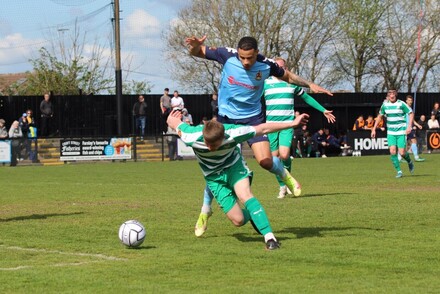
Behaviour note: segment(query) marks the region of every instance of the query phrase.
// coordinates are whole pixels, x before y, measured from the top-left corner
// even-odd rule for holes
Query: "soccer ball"
[[[119,238],[123,244],[129,247],[137,247],[141,245],[145,239],[146,235],[146,231],[145,228],[139,221],[135,220],[130,220],[125,222],[120,226],[119,231]]]

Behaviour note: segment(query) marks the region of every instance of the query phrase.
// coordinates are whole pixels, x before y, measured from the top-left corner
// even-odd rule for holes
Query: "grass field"
[[[410,177],[406,163],[403,167],[404,177],[396,180],[389,156],[351,157],[319,159],[294,159],[294,174],[303,185],[303,197],[277,200],[277,185],[273,176],[259,167],[252,158],[247,161],[254,172],[253,191],[267,211],[276,236],[282,243],[281,250],[265,251],[262,237],[256,234],[250,225],[239,228],[233,226],[215,204],[208,231],[201,239],[194,236],[193,227],[198,216],[202,200],[203,180],[196,161],[136,163],[100,163],[54,166],[0,167],[1,188],[0,205],[0,293],[438,293],[440,288],[440,154],[425,155],[426,162],[416,164],[415,175]],[[139,219],[147,228],[147,237],[140,249],[127,249],[119,242],[117,234],[120,224],[129,219]]]

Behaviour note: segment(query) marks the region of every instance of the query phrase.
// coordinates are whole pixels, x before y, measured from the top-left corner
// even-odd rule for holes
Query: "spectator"
[[[429,119],[427,123],[429,128],[429,129],[433,129],[440,128],[439,125],[439,123],[437,119],[436,120],[436,116],[435,114],[431,114],[431,116],[430,121]]]
[[[163,114],[168,111],[171,107],[171,97],[167,94],[169,94],[169,88],[165,88],[164,90],[164,94],[160,97],[160,106],[162,114]]]
[[[418,127],[416,129],[416,134],[418,146],[418,152],[421,154],[423,150],[423,146],[426,145],[426,131],[428,128],[427,120],[425,115],[421,115],[417,123],[418,125]]]
[[[326,157],[325,152],[325,147],[327,143],[325,142],[325,138],[324,129],[319,129],[312,137],[312,151],[314,151],[316,157],[320,157],[321,155],[325,158]]]
[[[432,112],[431,113],[431,117],[429,121],[428,119],[427,125],[428,123],[428,128],[431,129],[436,129],[440,128],[439,123],[440,122],[436,119],[436,115]],[[428,149],[428,153],[431,153],[432,151],[432,149]]]
[[[218,114],[218,97],[217,93],[213,93],[212,95],[211,102],[212,113],[212,117],[216,117]]]
[[[363,115],[360,115],[356,120],[353,126],[353,131],[361,130],[364,129],[365,123]]]
[[[177,134],[178,136],[177,131],[168,126],[167,133],[168,154],[169,158],[170,161],[174,161],[178,159],[177,152]]]
[[[363,129],[367,130],[371,130],[374,126],[375,121],[372,115],[370,115],[366,118],[368,119],[365,121]]]
[[[174,107],[179,107],[177,108],[183,109],[184,107],[184,102],[183,98],[179,96],[179,92],[176,90],[175,90],[173,95],[174,95],[171,99],[171,105],[174,109]]]
[[[290,151],[291,156],[295,157],[303,157],[303,149],[304,133],[307,129],[307,125],[303,125],[295,128],[294,129],[293,137],[292,141],[291,152]],[[299,116],[301,114],[297,111],[295,111],[295,117]]]
[[[193,125],[193,122],[192,115],[187,112],[189,111],[185,108],[183,108],[182,111],[182,121],[191,125]]]
[[[0,119],[0,139],[4,139],[8,138],[8,132],[5,125],[6,123],[4,119]]]
[[[169,92],[169,88],[165,88],[164,90],[164,94],[162,95],[160,99],[161,119],[161,126],[163,134],[165,134],[166,131],[167,133],[167,125],[166,120],[169,113],[171,109],[171,98],[168,94]]]
[[[302,147],[303,145],[302,153],[308,157],[310,157],[312,151],[313,141],[309,131],[305,129],[304,133]]]
[[[433,108],[431,112],[431,114],[434,114],[435,115],[435,119],[438,121],[440,121],[440,104],[439,102],[435,102]]]
[[[29,131],[27,136],[29,139],[30,146],[29,155],[29,159],[33,161],[31,162],[36,162],[37,159],[36,144],[34,144],[35,148],[34,150],[32,147],[32,143],[36,142],[37,134],[37,130],[35,122],[33,117],[33,113],[31,109],[28,109],[26,112],[27,116],[26,117],[29,127]]]
[[[50,135],[51,121],[51,120],[53,116],[53,110],[52,103],[50,100],[50,96],[47,92],[44,95],[44,100],[40,103],[41,121],[41,136],[46,137]]]
[[[339,155],[341,151],[340,146],[341,148],[339,141],[334,135],[330,134],[330,133],[329,129],[324,129],[325,141],[326,144],[322,146],[324,147],[323,149],[325,150],[322,157],[326,157],[328,155]]]
[[[20,158],[27,159],[28,156],[29,158],[30,150],[30,141],[28,140],[29,126],[27,118],[27,114],[26,112],[21,115],[23,116],[19,118],[19,125],[21,129],[23,134],[20,146],[20,150],[19,152]],[[23,149],[25,151],[23,156],[22,157],[22,153]]]
[[[140,140],[142,141],[144,140],[146,121],[146,114],[148,105],[146,103],[143,95],[140,95],[137,102],[133,105],[133,109],[132,111],[135,118],[135,134],[140,130]]]
[[[20,140],[23,136],[23,134],[18,121],[14,121],[11,126],[9,130],[9,138],[12,139],[11,145],[11,161],[10,166],[16,166],[17,164],[17,160],[19,155],[20,149]]]

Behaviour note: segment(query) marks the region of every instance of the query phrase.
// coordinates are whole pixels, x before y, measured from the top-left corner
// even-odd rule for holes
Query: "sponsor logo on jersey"
[[[262,79],[262,75],[261,71],[258,71],[256,75],[255,79],[258,80],[258,81]]]
[[[258,88],[258,86],[251,85],[235,80],[236,79],[232,76],[229,76],[227,79],[229,84],[234,85],[240,86],[251,90],[257,90]]]

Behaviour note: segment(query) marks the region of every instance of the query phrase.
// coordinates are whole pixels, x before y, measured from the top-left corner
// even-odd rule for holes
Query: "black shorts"
[[[255,126],[265,122],[265,118],[263,112],[258,115],[247,118],[241,119],[232,119],[225,116],[218,115],[217,120],[218,121],[224,124],[248,125]],[[269,141],[267,135],[263,135],[263,136],[254,137],[248,140],[247,141],[250,147],[254,143],[260,142]]]
[[[416,138],[416,130],[413,129],[407,136],[407,140],[414,139]]]

